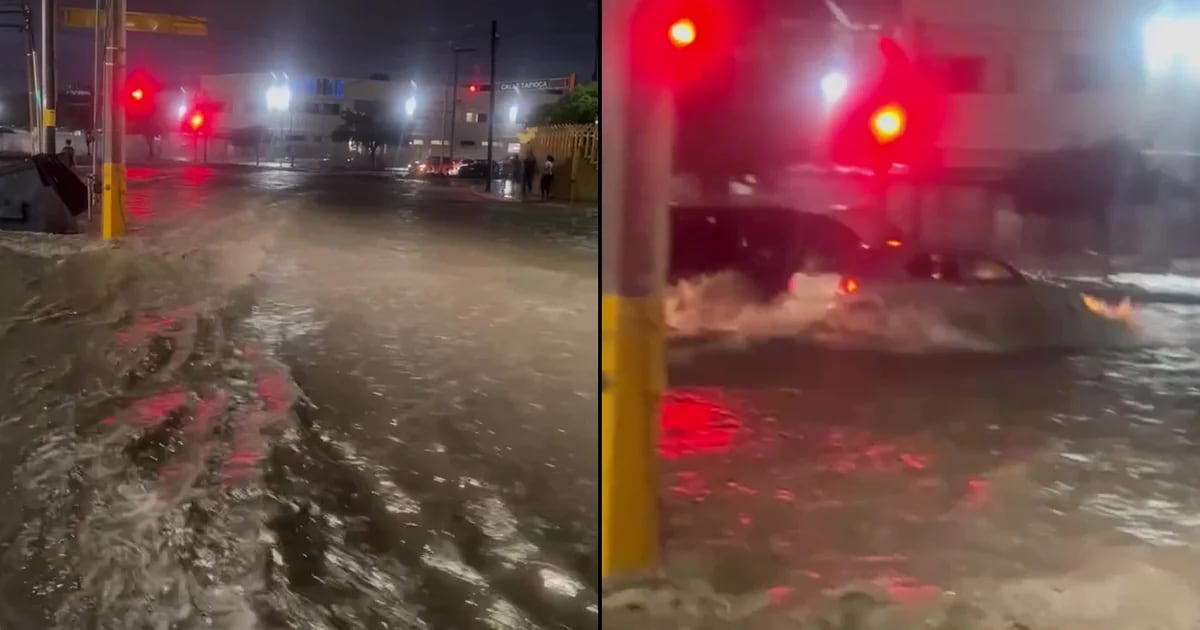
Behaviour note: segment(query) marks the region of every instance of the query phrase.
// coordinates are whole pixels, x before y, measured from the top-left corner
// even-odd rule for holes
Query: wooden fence
[[[590,202],[598,200],[599,178],[599,136],[598,125],[579,124],[575,125],[556,125],[530,128],[520,135],[523,156],[531,150],[541,163],[548,155],[555,158],[555,180],[552,193],[555,198],[560,200]]]

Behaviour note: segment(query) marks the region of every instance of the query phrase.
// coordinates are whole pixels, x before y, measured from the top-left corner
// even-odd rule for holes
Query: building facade
[[[1136,142],[1150,142],[1157,78],[1146,70],[1143,32],[1155,4],[1144,0],[1009,0],[1002,2],[951,0],[904,0],[898,20],[900,39],[925,68],[937,78],[946,96],[946,122],[939,140],[947,167],[990,168],[1007,166],[1020,155],[1088,144],[1120,136]]]
[[[490,111],[490,86],[462,84],[452,91],[448,85],[421,85],[414,82],[301,75],[293,77],[283,73],[242,73],[201,76],[200,91],[205,99],[222,104],[214,135],[220,139],[235,129],[258,126],[268,129],[271,139],[264,151],[269,156],[290,155],[297,158],[343,159],[356,151],[349,143],[332,141],[333,132],[342,122],[342,113],[349,110],[391,120],[403,131],[406,141],[399,146],[381,149],[383,162],[394,166],[436,157],[477,160],[487,158],[489,121],[492,125],[493,159],[500,160],[520,150],[517,135],[536,108],[554,102],[575,85],[572,77],[497,82],[495,94],[495,112]]]

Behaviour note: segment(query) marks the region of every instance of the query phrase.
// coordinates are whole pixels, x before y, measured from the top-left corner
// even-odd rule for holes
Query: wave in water
[[[717,336],[740,342],[771,338],[790,337],[834,347],[914,353],[949,351],[999,352],[1044,348],[1083,349],[1130,345],[1139,342],[1135,313],[1130,303],[1114,304],[1054,286],[1030,285],[1026,294],[1039,305],[1040,318],[1021,320],[1019,314],[990,310],[981,302],[964,298],[951,309],[940,303],[911,300],[865,311],[838,309],[835,301],[840,275],[794,276],[790,292],[765,303],[754,299],[751,284],[738,273],[726,272],[679,282],[668,290],[665,301],[665,321],[673,339]]]

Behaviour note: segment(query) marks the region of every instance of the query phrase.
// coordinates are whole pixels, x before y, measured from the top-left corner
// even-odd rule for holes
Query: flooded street
[[[1010,353],[928,349],[921,354],[829,350],[794,341],[741,339],[739,343],[675,348],[672,357],[672,389],[663,407],[661,453],[668,562],[678,576],[700,576],[719,593],[764,593],[779,610],[803,608],[821,592],[855,585],[897,609],[925,609],[910,626],[889,615],[862,628],[1192,628],[1200,616],[1200,576],[1194,551],[1200,537],[1200,462],[1197,458],[1200,349],[1200,308],[1149,304],[1134,309],[1141,337],[1138,347]],[[951,605],[972,607],[975,619],[938,627]]]
[[[394,179],[243,169],[130,169],[131,242],[112,249],[86,240],[2,235],[4,352],[0,352],[0,487],[8,516],[0,519],[0,627],[44,628],[597,628],[596,221],[549,208],[525,212]]]

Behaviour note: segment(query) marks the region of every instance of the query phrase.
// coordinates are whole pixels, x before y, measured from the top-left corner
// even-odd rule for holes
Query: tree
[[[592,83],[580,87],[566,94],[556,102],[540,106],[535,110],[530,118],[530,123],[536,125],[559,124],[593,124],[599,119],[599,83]]]
[[[147,144],[149,159],[155,159],[155,140],[164,133],[164,127],[161,121],[155,115],[144,119],[128,121],[128,133],[143,136]]]
[[[370,156],[372,168],[376,167],[376,153],[380,147],[400,144],[404,135],[399,126],[390,120],[378,119],[366,113],[361,113],[351,110],[342,111],[343,123],[331,132],[331,139],[335,142],[353,142],[366,149]]]
[[[270,134],[266,127],[261,125],[245,127],[231,130],[230,135],[230,140],[233,146],[238,149],[253,148],[256,164],[259,165],[261,145],[269,139]]]

